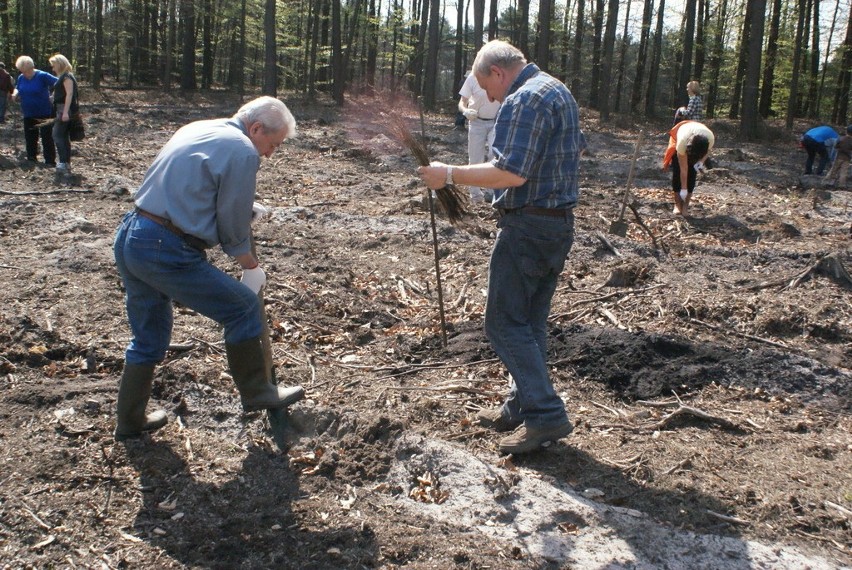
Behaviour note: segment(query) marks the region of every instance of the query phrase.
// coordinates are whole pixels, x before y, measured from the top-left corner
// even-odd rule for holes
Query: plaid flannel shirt
[[[582,142],[577,102],[562,82],[543,72],[534,64],[527,64],[510,88],[497,116],[493,146],[495,157],[492,162],[496,167],[526,179],[523,185],[502,190],[493,204],[495,208],[512,209],[528,206],[551,208],[571,208],[577,203],[579,196],[579,155]]]

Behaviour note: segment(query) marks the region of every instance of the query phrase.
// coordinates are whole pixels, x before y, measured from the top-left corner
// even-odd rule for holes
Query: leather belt
[[[521,213],[551,217],[561,218],[565,218],[571,210],[570,208],[546,208],[531,206],[523,206],[525,207],[501,210],[503,214],[514,213]]]
[[[180,237],[190,246],[197,250],[203,251],[208,248],[205,242],[201,239],[184,232],[169,220],[151,213],[138,207],[135,207],[135,213],[160,225],[171,232]]]

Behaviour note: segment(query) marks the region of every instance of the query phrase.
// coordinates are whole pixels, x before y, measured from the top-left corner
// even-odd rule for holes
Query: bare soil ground
[[[499,403],[508,382],[482,331],[487,264],[496,224],[488,206],[480,206],[459,226],[438,217],[437,231],[448,343],[442,344],[430,219],[413,160],[360,111],[357,118],[320,104],[291,103],[302,132],[261,167],[258,197],[273,213],[256,231],[260,256],[270,278],[266,296],[279,382],[304,384],[309,398],[291,411],[291,448],[284,454],[273,444],[264,414],[242,414],[215,323],[177,306],[172,351],[156,377],[153,404],[169,410],[170,424],[150,437],[119,445],[112,440],[116,388],[129,335],[111,249],[112,235],[149,163],[174,130],[190,120],[229,115],[239,105],[233,98],[206,96],[191,99],[109,90],[86,96],[88,140],[75,145],[72,177],[20,163],[23,139],[15,119],[3,126],[0,157],[0,560],[2,568],[84,567],[89,568],[829,568],[852,566],[852,369],[852,295],[842,269],[851,269],[852,193],[798,177],[804,160],[791,135],[779,129],[768,143],[735,142],[731,125],[715,121],[717,166],[701,176],[689,219],[672,216],[667,174],[660,170],[665,125],[603,125],[583,113],[592,155],[584,158],[576,241],[554,301],[550,335],[551,374],[576,426],[571,437],[525,457],[499,457],[496,436],[471,423],[476,410]],[[429,116],[427,126],[433,159],[463,163],[466,135],[445,116]],[[647,132],[638,160],[627,237],[609,234],[629,172],[635,137],[641,128]],[[215,250],[214,262],[236,274],[237,266]]]

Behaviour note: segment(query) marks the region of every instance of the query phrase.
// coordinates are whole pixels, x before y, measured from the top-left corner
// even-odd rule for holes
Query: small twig
[[[652,407],[670,407],[679,405],[677,400],[671,400],[658,402],[641,400],[638,400],[634,403],[641,405]]]
[[[662,473],[662,476],[666,476],[671,474],[690,465],[692,461],[691,457],[683,460],[678,463]]]
[[[617,417],[623,418],[625,414],[618,410],[609,407],[603,404],[593,401],[592,402],[593,405],[608,411]]]
[[[466,437],[475,437],[488,434],[490,430],[486,429],[481,429],[476,431],[468,432],[463,432],[447,436],[443,438],[449,441],[458,439],[462,439]]]
[[[54,528],[46,523],[36,515],[33,511],[26,507],[23,507],[23,511],[27,513],[40,527],[46,530],[50,530]]]
[[[717,513],[708,509],[706,512],[713,517],[726,522],[734,524],[743,525],[749,525],[752,524],[748,521],[734,516],[730,516]]]

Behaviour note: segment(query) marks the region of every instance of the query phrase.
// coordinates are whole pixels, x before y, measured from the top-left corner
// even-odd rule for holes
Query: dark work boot
[[[240,393],[242,405],[245,411],[253,411],[267,409],[276,409],[286,407],[304,398],[304,390],[301,386],[297,386],[285,388],[272,384],[268,379],[260,336],[255,338],[236,344],[226,344],[226,352],[231,373]]]
[[[147,415],[145,411],[152,389],[154,365],[139,365],[125,364],[119,387],[117,403],[117,423],[114,435],[116,441],[139,437],[145,432],[153,431],[162,427],[167,423],[167,417],[164,411],[159,410]]]

